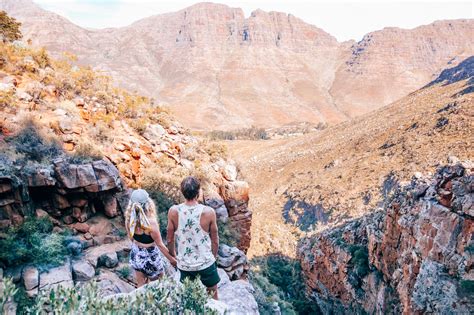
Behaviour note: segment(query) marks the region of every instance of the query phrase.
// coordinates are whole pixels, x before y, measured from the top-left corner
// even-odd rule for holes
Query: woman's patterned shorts
[[[137,271],[142,272],[146,277],[150,279],[154,279],[161,275],[164,271],[164,267],[161,256],[159,250],[157,246],[153,246],[146,248],[139,248],[136,244],[132,243],[130,258],[129,262],[133,269]]]

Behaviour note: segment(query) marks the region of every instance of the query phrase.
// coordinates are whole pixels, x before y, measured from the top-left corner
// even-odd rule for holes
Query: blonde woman
[[[125,222],[128,235],[132,243],[130,258],[130,264],[135,272],[138,287],[142,286],[146,283],[160,278],[164,272],[164,266],[159,252],[160,250],[173,266],[176,266],[176,259],[170,255],[168,250],[163,243],[161,236],[158,222],[156,216],[156,210],[154,202],[150,199],[148,194],[144,189],[133,190],[125,216]]]

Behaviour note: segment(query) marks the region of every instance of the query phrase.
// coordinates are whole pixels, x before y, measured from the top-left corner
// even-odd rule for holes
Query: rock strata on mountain
[[[408,185],[395,188],[382,210],[300,242],[298,251],[311,295],[323,312],[345,312],[356,310],[372,313],[468,313],[473,309],[474,259],[473,245],[474,215],[473,162],[459,162],[439,168],[434,176],[416,175]]]
[[[80,63],[89,64],[109,74],[121,85],[153,97],[161,103],[169,104],[179,119],[188,127],[200,129],[230,129],[253,126],[273,127],[301,121],[333,123],[343,121],[388,104],[431,81],[440,70],[474,54],[472,36],[473,20],[440,21],[410,30],[388,28],[368,34],[359,42],[352,41],[339,43],[329,34],[289,14],[256,10],[247,18],[241,9],[210,3],[200,3],[176,12],[152,16],[136,22],[126,27],[91,30],[82,28],[53,13],[43,10],[28,0],[1,0],[0,7],[23,22],[23,33],[36,44],[45,46],[59,56],[66,50],[78,55]]]

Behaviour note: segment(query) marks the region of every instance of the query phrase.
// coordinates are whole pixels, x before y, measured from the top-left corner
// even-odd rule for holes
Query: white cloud
[[[338,40],[361,39],[364,34],[389,26],[396,26],[406,28],[411,28],[438,20],[443,19],[474,18],[473,5],[471,1],[458,2],[454,1],[418,1],[400,0],[396,2],[388,0],[380,0],[376,2],[363,2],[356,0],[337,0],[329,2],[325,0],[320,1],[262,0],[249,1],[223,0],[215,2],[224,3],[232,7],[242,7],[247,17],[254,10],[258,8],[268,11],[279,11],[293,14],[307,22],[317,26],[335,36]],[[41,6],[64,16],[80,26],[96,28],[127,26],[137,20],[151,15],[177,11],[195,3],[195,1],[181,0],[168,1],[130,0],[34,0]]]

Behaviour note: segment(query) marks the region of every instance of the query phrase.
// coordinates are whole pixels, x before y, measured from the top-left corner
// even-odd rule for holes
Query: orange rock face
[[[414,179],[412,183],[402,188],[397,188],[392,197],[386,201],[385,209],[301,242],[299,248],[299,252],[309,291],[323,312],[330,310],[345,312],[352,309],[373,313],[402,313],[407,314],[431,312],[438,313],[469,313],[473,306],[472,292],[465,286],[473,281],[474,256],[472,251],[474,227],[474,222],[472,198],[473,192],[473,163],[458,164],[439,168],[434,178],[424,178]]]
[[[236,229],[240,236],[238,248],[246,252],[250,246],[251,236],[251,231],[250,231],[252,219],[252,213],[250,209],[248,209],[249,195],[249,187],[247,183],[242,181],[235,181],[233,182],[227,182],[222,186],[220,188],[220,193],[225,203],[228,213],[229,219],[233,228]]]

